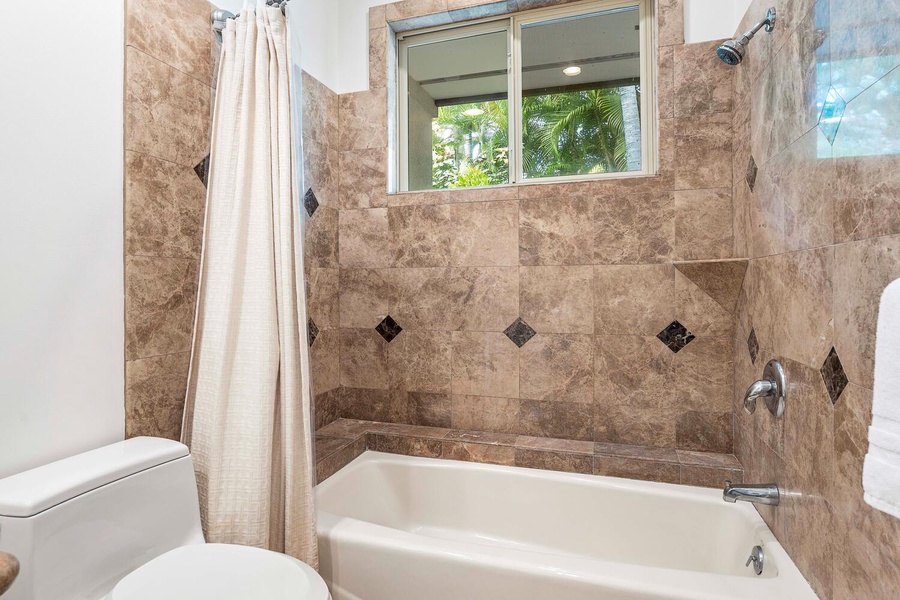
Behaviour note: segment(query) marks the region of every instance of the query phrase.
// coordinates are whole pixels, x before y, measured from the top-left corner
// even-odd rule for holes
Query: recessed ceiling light
[[[479,108],[470,108],[463,112],[464,115],[470,117],[476,117],[482,115],[485,111]]]
[[[582,69],[577,66],[571,66],[563,69],[563,73],[567,76],[572,77],[582,74]]]

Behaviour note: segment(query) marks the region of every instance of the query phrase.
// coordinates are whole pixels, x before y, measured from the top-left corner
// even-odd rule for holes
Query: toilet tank
[[[175,441],[144,437],[132,439],[75,456],[0,480],[0,549],[15,555],[21,563],[20,575],[2,600],[97,600],[103,598],[121,578],[150,560],[176,547],[203,542],[196,485],[192,462],[187,447]]]

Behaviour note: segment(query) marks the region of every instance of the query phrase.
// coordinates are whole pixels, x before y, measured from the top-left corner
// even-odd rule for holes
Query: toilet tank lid
[[[0,480],[0,516],[11,517],[30,517],[79,495],[139,472],[188,455],[189,451],[185,445],[171,440],[147,437],[138,437],[83,453],[8,477]]]

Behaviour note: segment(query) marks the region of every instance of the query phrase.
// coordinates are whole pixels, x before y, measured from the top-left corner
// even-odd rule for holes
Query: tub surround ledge
[[[339,419],[316,431],[317,478],[321,483],[367,450],[421,457],[468,461],[547,470],[599,475],[707,487],[721,487],[726,479],[741,481],[744,467],[733,455],[638,446],[491,433],[348,419]]]

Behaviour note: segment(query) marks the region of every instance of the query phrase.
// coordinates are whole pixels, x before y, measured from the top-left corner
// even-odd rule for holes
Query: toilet
[[[192,461],[187,447],[175,441],[144,437],[116,443],[0,480],[0,549],[19,558],[21,573],[1,600],[331,600],[326,584],[312,568],[293,557],[261,549],[234,545],[205,543],[201,529],[198,497]]]

